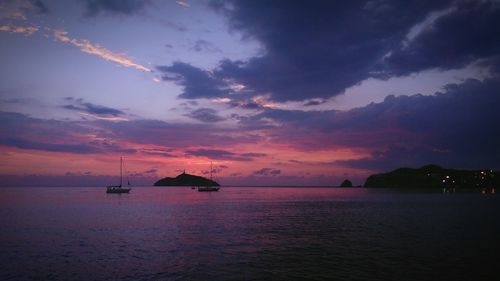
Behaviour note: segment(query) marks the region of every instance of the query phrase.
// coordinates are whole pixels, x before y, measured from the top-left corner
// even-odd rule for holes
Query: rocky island
[[[353,187],[352,182],[350,180],[346,179],[341,183],[340,187]]]
[[[408,168],[400,168],[390,172],[371,175],[365,182],[364,187],[408,188],[484,188],[492,188],[498,186],[499,177],[495,175],[499,173],[491,170],[466,170],[448,169],[440,167],[436,165],[428,165],[416,169]]]
[[[215,181],[199,176],[187,174],[185,172],[181,174],[174,178],[168,177],[161,179],[154,183],[154,186],[221,186],[216,182]]]

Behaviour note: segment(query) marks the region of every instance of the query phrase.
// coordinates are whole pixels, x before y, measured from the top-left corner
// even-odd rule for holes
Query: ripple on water
[[[500,231],[500,206],[497,197],[482,197],[475,194],[459,194],[452,196],[437,194],[385,192],[378,193],[359,190],[316,189],[227,188],[216,194],[202,194],[185,189],[138,188],[129,196],[118,197],[104,196],[101,189],[88,188],[86,193],[75,190],[44,189],[26,190],[19,199],[11,195],[12,201],[0,206],[0,223],[2,227],[0,261],[0,280],[297,280],[439,280],[453,278],[457,280],[488,280],[493,275],[500,247],[496,242]]]

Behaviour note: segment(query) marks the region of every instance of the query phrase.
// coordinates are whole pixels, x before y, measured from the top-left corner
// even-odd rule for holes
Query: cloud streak
[[[34,141],[23,139],[10,138],[1,141],[1,144],[4,145],[23,149],[38,150],[54,152],[67,152],[79,154],[85,154],[103,152],[96,147],[86,144],[71,144],[53,143],[49,143]]]
[[[18,26],[9,24],[7,25],[0,25],[0,31],[3,32],[14,33],[23,34],[27,36],[31,35],[35,33],[39,30],[39,27],[35,26]]]
[[[147,72],[151,72],[152,70],[143,65],[135,62],[125,54],[115,53],[96,43],[93,43],[87,40],[83,39],[77,39],[68,37],[68,32],[61,30],[54,30],[53,35],[56,40],[63,43],[72,45],[79,48],[82,52],[97,56],[103,59],[117,63],[125,67],[131,67],[143,71]]]
[[[76,99],[71,97],[68,97],[64,99],[72,104],[65,105],[61,107],[65,109],[79,112],[82,115],[91,116],[97,119],[103,120],[114,121],[124,121],[129,120],[122,116],[127,115],[122,111],[117,109],[91,103],[87,102],[80,98]]]
[[[259,170],[253,172],[253,175],[260,176],[276,176],[281,174],[281,170],[277,169],[269,168],[263,168]]]
[[[189,2],[188,4],[186,0],[177,0],[176,3],[177,4],[180,6],[184,7],[185,8],[190,8]]]
[[[209,108],[200,108],[190,112],[190,113],[185,116],[187,116],[196,120],[207,123],[212,123],[219,122],[224,120],[224,118],[218,115],[216,110]]]
[[[256,158],[265,156],[265,154],[255,153],[247,153],[239,154],[231,152],[226,150],[212,149],[199,149],[195,150],[189,150],[184,153],[188,156],[206,157],[212,159],[226,160],[239,161],[252,161]]]

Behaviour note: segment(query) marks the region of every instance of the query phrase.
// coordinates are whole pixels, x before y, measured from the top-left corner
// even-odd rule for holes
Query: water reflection
[[[0,262],[1,280],[218,280],[271,280],[308,279],[379,280],[396,279],[413,280],[453,278],[477,280],[492,275],[500,247],[493,243],[500,233],[499,206],[497,196],[485,197],[473,192],[446,196],[437,193],[400,192],[381,190],[310,188],[227,188],[217,193],[200,193],[187,188],[134,188],[132,193],[119,196],[106,195],[102,189],[88,188],[0,189],[0,221],[2,228]]]

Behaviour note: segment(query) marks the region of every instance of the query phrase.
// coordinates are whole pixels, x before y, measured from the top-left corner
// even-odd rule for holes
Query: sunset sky
[[[78,0],[70,1],[26,0],[18,1],[0,0],[0,185],[102,185],[116,183],[121,155],[125,160],[125,171],[133,183],[147,185],[164,176],[175,176],[182,171],[198,175],[207,175],[212,161],[216,179],[223,185],[338,185],[345,177],[360,185],[371,174],[401,167],[417,167],[431,163],[453,168],[476,169],[500,169],[500,1],[403,1],[381,0],[359,1],[192,1]]]

